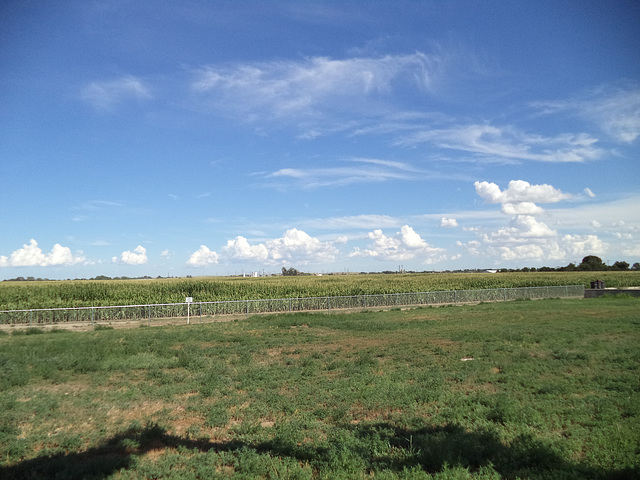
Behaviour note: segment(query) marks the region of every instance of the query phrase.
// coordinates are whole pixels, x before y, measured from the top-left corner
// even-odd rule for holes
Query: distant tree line
[[[566,271],[570,272],[577,271],[640,271],[640,263],[637,262],[630,266],[629,262],[621,261],[617,261],[611,265],[607,265],[600,257],[593,255],[589,255],[584,257],[579,265],[572,263],[562,267],[526,267],[518,269],[503,268],[498,271],[503,272],[561,272]],[[150,279],[155,278],[150,276],[132,277],[121,276],[119,277],[112,277],[101,275],[87,279],[90,280],[129,280]],[[282,276],[288,276],[309,275],[292,267],[288,268],[282,267]],[[53,281],[46,278],[36,278],[29,276],[3,280],[4,281]],[[415,271],[401,270],[403,271],[392,271],[389,270],[380,272],[369,272],[371,274],[384,273],[382,274],[416,273]],[[454,272],[470,273],[487,271],[480,269],[455,270]],[[439,273],[435,271],[425,271],[422,273]],[[158,279],[167,277],[157,276]],[[360,274],[366,274],[367,272],[360,272]],[[186,277],[191,279],[191,274]],[[81,277],[79,280],[87,280]],[[447,270],[446,273],[451,271]]]
[[[15,277],[17,278],[2,280],[5,281],[49,281],[49,279],[45,278],[35,278],[31,276],[29,277]]]
[[[631,267],[628,262],[622,261],[617,261],[611,265],[607,265],[600,257],[592,255],[584,257],[579,265],[572,263],[562,267],[555,267],[557,268],[543,266],[538,268],[532,267],[525,267],[521,269],[508,269],[504,268],[499,271],[503,272],[552,272],[556,271],[560,272],[565,271],[640,271],[640,263],[636,262]]]
[[[288,270],[286,267],[282,267],[282,275],[285,276],[294,276],[303,275],[303,273],[296,269],[292,267],[291,266]]]
[[[132,277],[122,276],[116,277],[112,277],[101,275],[87,279],[85,278],[77,278],[74,280],[130,280],[149,279],[154,278],[150,276]],[[58,281],[45,278],[36,278],[29,276],[31,277],[19,277],[8,279],[2,280],[7,282],[26,281]],[[155,278],[167,278],[159,276]],[[67,281],[72,279],[67,278]]]

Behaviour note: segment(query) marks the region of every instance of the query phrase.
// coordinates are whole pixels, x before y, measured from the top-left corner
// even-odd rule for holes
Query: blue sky
[[[0,277],[88,278],[93,276],[222,275],[256,271],[279,272],[283,266],[313,272],[458,269],[567,265],[593,253],[607,262],[640,262],[640,9],[636,1],[325,1],[6,1],[0,8]]]

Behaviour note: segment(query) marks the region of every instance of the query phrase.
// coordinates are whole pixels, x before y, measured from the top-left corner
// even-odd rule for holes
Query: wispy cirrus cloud
[[[633,143],[640,135],[640,84],[627,84],[620,86],[603,86],[568,100],[558,101],[536,102],[531,105],[544,114],[554,114],[565,112],[583,118],[596,125],[610,137],[621,143]]]
[[[413,181],[418,180],[453,178],[461,179],[465,176],[454,173],[442,173],[435,171],[418,168],[408,163],[404,162],[362,158],[356,158],[344,161],[343,165],[333,167],[315,168],[285,168],[266,174],[265,178],[270,181],[280,181],[295,185],[301,188],[313,188],[333,186],[343,186],[361,183],[383,182],[393,180]],[[277,182],[275,186],[281,186]]]
[[[360,183],[380,182],[390,180],[408,180],[417,173],[416,169],[406,163],[373,159],[355,159],[347,161],[348,165],[320,168],[283,168],[267,175],[267,178],[287,179],[293,181],[302,187],[309,188],[329,186],[341,186]]]
[[[444,57],[417,52],[405,55],[388,55],[376,58],[358,57],[343,59],[333,59],[325,57],[314,57],[296,61],[279,61],[210,66],[198,70],[191,86],[194,93],[227,113],[250,121],[275,117],[281,119],[322,116],[332,111],[369,112],[379,112],[385,100],[402,88],[409,88],[427,93],[431,91],[434,77],[441,75]]]
[[[308,219],[301,222],[305,225],[315,229],[336,230],[366,229],[379,228],[387,228],[400,227],[403,220],[398,218],[387,215],[371,214],[362,214],[362,215],[335,217]]]
[[[114,201],[96,200],[91,200],[83,203],[73,208],[73,209],[78,210],[97,210],[102,208],[121,207],[124,205],[119,202]]]
[[[81,92],[81,99],[89,103],[98,110],[110,110],[125,101],[130,100],[144,100],[152,97],[150,90],[144,82],[138,78],[131,76],[127,76],[122,78],[105,81],[94,81],[85,86]]]
[[[581,162],[597,159],[604,155],[604,150],[599,148],[595,145],[598,140],[585,133],[575,134],[561,134],[554,137],[548,137],[523,132],[511,126],[498,127],[487,124],[470,124],[440,129],[428,129],[408,135],[396,142],[397,145],[408,146],[414,146],[418,144],[429,143],[443,149],[456,150],[470,153],[482,157],[496,158],[508,161],[572,162]]]

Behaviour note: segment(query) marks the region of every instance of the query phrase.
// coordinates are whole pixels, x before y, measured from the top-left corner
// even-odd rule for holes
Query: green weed
[[[70,333],[65,335],[24,335],[0,337],[0,478],[280,478],[335,479],[339,478],[426,479],[570,478],[583,479],[637,478],[640,465],[640,355],[637,349],[640,333],[636,299],[620,298],[606,301],[570,300],[523,302],[354,314],[300,314],[250,318],[245,321],[174,327]]]

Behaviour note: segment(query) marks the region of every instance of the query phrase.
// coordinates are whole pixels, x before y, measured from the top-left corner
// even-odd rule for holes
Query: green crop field
[[[0,334],[0,479],[132,479],[165,478],[188,479],[365,479],[640,479],[640,299],[625,297],[604,297],[595,299],[519,301],[481,305],[345,314],[293,314],[256,317],[229,323],[82,332],[30,329]]]
[[[622,272],[573,272],[472,274],[466,273],[340,275],[250,278],[234,277],[214,277],[183,279],[68,281],[19,282],[0,282],[0,310],[142,304],[175,303],[184,302],[185,297],[192,297],[196,301],[209,301],[356,295],[432,291],[565,285],[584,285],[588,287],[591,281],[598,279],[604,280],[611,287],[640,286],[640,271]]]

